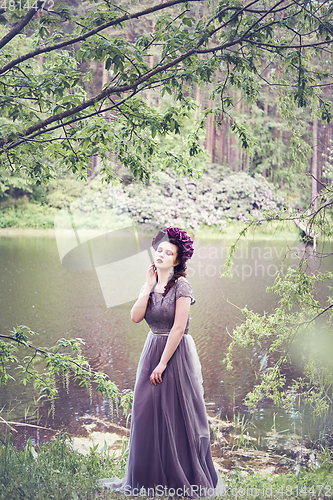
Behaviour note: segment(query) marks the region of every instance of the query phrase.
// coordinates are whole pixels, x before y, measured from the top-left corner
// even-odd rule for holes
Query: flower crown
[[[170,226],[158,232],[156,236],[153,238],[152,243],[153,248],[156,249],[155,247],[163,240],[167,240],[171,238],[178,240],[179,245],[181,252],[181,260],[183,264],[192,257],[194,251],[193,246],[193,242],[189,236],[185,231],[180,229],[177,227],[172,227]]]

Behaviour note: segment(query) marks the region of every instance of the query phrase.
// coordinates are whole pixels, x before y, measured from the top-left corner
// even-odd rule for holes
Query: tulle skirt
[[[179,345],[169,361],[166,369],[162,375],[162,383],[156,385],[150,384],[150,375],[159,362],[167,340],[167,335],[157,334],[149,331],[138,365],[134,394],[131,424],[129,457],[124,479],[111,478],[100,481],[104,486],[130,495],[162,496],[207,497],[222,495],[224,490],[213,464],[210,446],[210,435],[205,406],[200,362],[192,336],[188,334],[184,334]]]

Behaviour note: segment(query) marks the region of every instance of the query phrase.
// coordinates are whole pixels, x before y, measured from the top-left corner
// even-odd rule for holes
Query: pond
[[[135,325],[130,319],[130,310],[145,278],[146,264],[149,260],[149,237],[140,234],[141,254],[133,265],[126,249],[133,243],[124,234],[116,241],[121,253],[111,261],[121,260],[122,252],[126,266],[116,272],[105,256],[96,258],[93,252],[91,268],[73,254],[66,259],[66,248],[73,249],[66,239],[61,245],[53,232],[28,235],[3,232],[0,241],[0,272],[1,334],[8,334],[14,326],[24,324],[40,334],[34,341],[35,345],[46,346],[54,344],[58,339],[79,337],[85,340],[84,352],[94,369],[105,372],[122,389],[133,389],[138,361],[148,330],[145,321]],[[195,340],[202,366],[207,413],[229,419],[248,413],[242,401],[255,382],[255,373],[262,361],[263,353],[237,349],[233,359],[233,369],[228,372],[223,362],[233,329],[242,320],[240,310],[245,306],[258,312],[271,312],[276,303],[276,296],[265,291],[267,286],[272,285],[277,272],[297,265],[299,253],[305,249],[295,234],[290,233],[288,239],[251,237],[241,243],[235,255],[233,279],[220,277],[228,248],[234,239],[198,239],[194,241],[195,253],[188,265],[187,277],[193,287],[196,303],[191,308],[190,332]],[[59,381],[59,396],[56,402],[54,420],[46,404],[39,409],[40,421],[55,429],[65,428],[75,435],[80,417],[88,416],[111,420],[111,411],[108,404],[100,395],[93,395],[92,404],[87,390],[71,384],[67,393]],[[275,408],[268,402],[263,402],[258,410],[251,418],[250,432],[255,436],[265,436],[273,427],[279,432],[292,432],[311,440],[332,430],[332,413],[324,419],[316,419],[308,409],[296,408],[292,413]],[[38,395],[32,388],[11,383],[0,387],[0,406],[4,418],[13,421],[24,421],[26,408],[30,407],[28,414],[31,421],[34,398]],[[332,267],[332,257],[322,261],[322,271]],[[101,247],[105,244],[92,233],[85,241],[95,240]],[[316,261],[309,256],[311,266],[319,266]],[[333,244],[327,244],[325,250],[332,252]],[[92,242],[87,248],[90,252],[95,248]],[[116,422],[125,423],[120,419],[114,418]],[[322,289],[320,295],[327,293]]]

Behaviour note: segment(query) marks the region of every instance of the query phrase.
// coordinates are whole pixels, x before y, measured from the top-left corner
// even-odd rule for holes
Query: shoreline
[[[5,236],[54,236],[55,238],[55,229],[53,228],[27,228],[13,227],[10,227],[6,228],[0,228],[0,237]]]
[[[234,474],[236,469],[242,470],[247,474],[252,473],[276,476],[290,472],[291,470],[295,472],[300,466],[310,470],[314,466],[318,468],[319,450],[315,448],[301,436],[290,433],[284,437],[285,442],[283,447],[257,446],[256,439],[242,433],[241,424],[236,424],[207,414],[211,435],[211,447],[213,462],[220,473]],[[65,432],[67,436],[66,441],[74,451],[82,455],[88,456],[93,448],[97,454],[102,455],[106,453],[119,460],[125,455],[130,433],[130,429],[103,418],[89,415],[79,417],[76,430],[67,428],[47,430],[45,426],[39,428],[44,430],[44,438],[35,445],[41,447],[46,443],[54,441],[61,432]],[[19,431],[16,435],[16,445],[23,450],[28,437],[31,438],[38,430],[38,426],[31,425],[23,431],[20,423],[9,422]]]
[[[301,239],[300,234],[295,225],[289,220],[286,226],[286,222],[274,221],[263,227],[255,227],[248,232],[245,236],[241,238],[241,241],[258,240],[268,241],[271,240],[290,240]],[[190,229],[186,229],[193,238],[197,240],[233,240],[238,238],[240,232],[246,228],[246,224],[242,222],[233,222],[228,224],[224,230],[211,227],[205,227],[195,231]],[[16,236],[33,237],[55,237],[55,228],[13,227],[5,227],[0,229],[0,237],[12,237]],[[91,235],[92,237],[111,231],[110,227],[100,228],[82,228],[81,230],[86,236]],[[152,235],[156,231],[142,231],[143,234]],[[326,241],[333,241],[333,237],[330,239],[326,239]],[[137,227],[137,231],[140,233],[141,229]]]

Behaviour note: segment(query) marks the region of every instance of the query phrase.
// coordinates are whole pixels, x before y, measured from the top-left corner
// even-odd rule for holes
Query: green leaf
[[[189,17],[183,17],[182,20],[183,24],[189,27],[193,27],[192,26],[194,22],[194,19]]]

